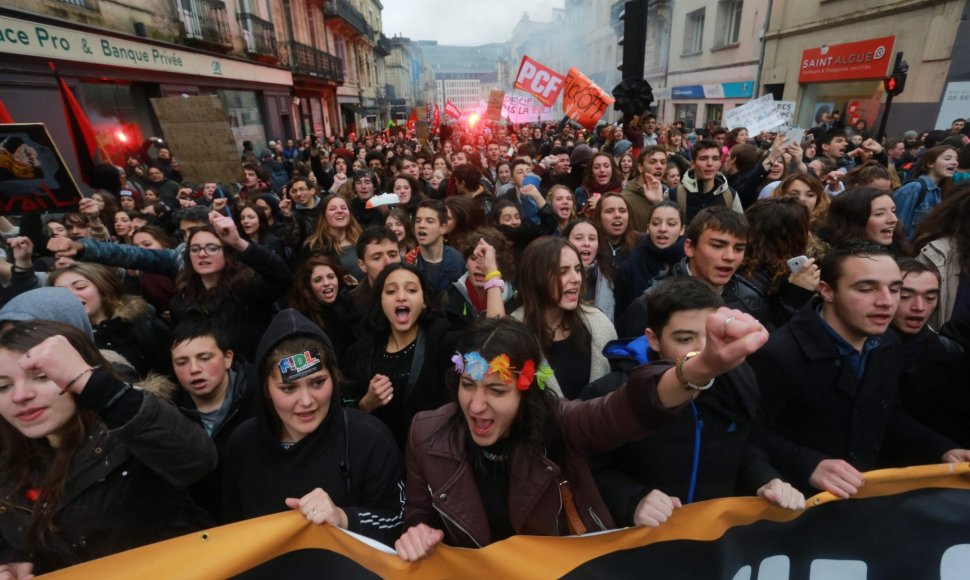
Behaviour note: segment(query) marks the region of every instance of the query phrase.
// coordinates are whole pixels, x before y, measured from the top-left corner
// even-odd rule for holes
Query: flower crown
[[[520,369],[511,366],[510,356],[503,354],[494,357],[489,363],[480,353],[476,351],[463,354],[456,352],[451,359],[458,375],[467,374],[475,381],[481,381],[486,374],[497,374],[503,382],[511,382],[513,373],[517,373],[516,386],[518,390],[525,391],[529,389],[534,378],[540,390],[544,390],[546,383],[553,375],[553,371],[546,361],[542,361],[537,371],[534,361],[530,359],[525,361]]]

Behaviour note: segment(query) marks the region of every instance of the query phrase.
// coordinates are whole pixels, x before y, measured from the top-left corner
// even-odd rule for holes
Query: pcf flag
[[[523,90],[533,95],[546,107],[551,107],[562,91],[565,79],[562,75],[524,55],[513,88]]]
[[[445,110],[446,115],[454,119],[459,119],[461,116],[461,112],[455,104],[450,101],[446,101]]]
[[[573,66],[568,72],[563,93],[563,107],[565,115],[589,129],[593,129],[606,110],[614,101],[616,100]]]

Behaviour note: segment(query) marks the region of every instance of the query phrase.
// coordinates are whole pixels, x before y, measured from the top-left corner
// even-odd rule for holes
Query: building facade
[[[796,102],[796,120],[801,127],[812,127],[825,111],[839,110],[846,120],[857,118],[865,119],[871,127],[878,124],[886,100],[881,78],[891,72],[895,53],[902,52],[910,67],[905,91],[894,99],[887,125],[887,135],[899,135],[906,130],[928,128],[937,125],[952,58],[964,58],[954,48],[966,5],[963,0],[897,1],[863,0],[849,3],[818,0],[798,1],[776,1],[773,6],[771,22],[766,38],[764,66],[761,82],[764,91],[773,93],[775,98]]]
[[[670,28],[669,58],[666,74],[666,85],[671,97],[663,103],[662,116],[668,122],[676,120],[684,121],[686,127],[720,126],[725,112],[753,98],[761,52],[760,38],[768,18],[768,0],[679,0],[673,3]]]
[[[381,11],[383,7],[379,0],[326,0],[323,8],[326,18],[327,45],[336,57],[343,61],[345,72],[343,83],[336,88],[336,99],[340,112],[340,133],[382,131],[389,113],[384,92],[386,81],[383,59],[386,55],[386,45],[381,43],[382,35]]]

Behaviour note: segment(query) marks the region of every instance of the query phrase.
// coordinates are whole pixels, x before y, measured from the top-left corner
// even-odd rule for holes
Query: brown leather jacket
[[[564,452],[564,462],[560,466],[548,457],[531,455],[522,445],[514,449],[510,460],[509,515],[512,527],[517,534],[552,536],[569,535],[560,489],[560,482],[568,481],[579,516],[590,532],[616,527],[589,471],[588,456],[590,450],[605,451],[641,437],[664,423],[682,409],[664,409],[656,390],[660,375],[670,368],[669,364],[657,363],[634,371],[626,385],[608,396],[588,401],[559,400],[556,419],[560,426]],[[467,426],[453,427],[453,415],[461,411],[452,403],[435,410],[416,414],[407,445],[407,500],[404,513],[406,528],[422,523],[443,530],[447,545],[463,547],[483,547],[493,541],[471,463],[466,451]]]

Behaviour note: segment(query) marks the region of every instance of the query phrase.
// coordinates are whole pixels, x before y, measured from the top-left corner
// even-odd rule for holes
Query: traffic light
[[[896,63],[890,77],[884,79],[884,87],[887,93],[895,96],[900,94],[904,91],[908,70],[908,64],[899,58]]]

